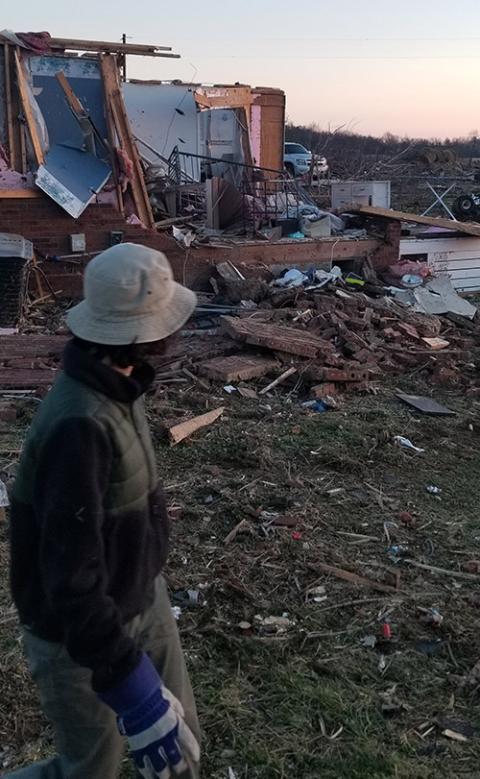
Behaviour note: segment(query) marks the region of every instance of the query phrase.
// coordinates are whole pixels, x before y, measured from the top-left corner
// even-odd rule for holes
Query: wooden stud
[[[143,170],[138,151],[131,129],[119,83],[117,63],[115,57],[110,54],[100,55],[101,68],[106,98],[112,112],[113,121],[120,146],[127,154],[133,165],[133,176],[130,182],[137,215],[146,227],[153,228],[155,223],[145,183]]]
[[[10,166],[14,170],[16,163],[15,146],[13,122],[12,101],[10,63],[10,48],[8,44],[4,44],[4,68],[5,82],[6,104],[6,113],[8,140]]]
[[[116,133],[112,110],[110,103],[109,95],[107,91],[105,78],[103,78],[104,106],[107,133],[110,150],[112,173],[116,191],[118,208],[121,214],[125,216],[124,202],[122,188],[120,184],[119,167],[116,151]]]
[[[39,166],[44,163],[44,152],[39,138],[35,121],[31,107],[26,83],[18,51],[15,51],[14,56],[16,68],[17,82],[23,112],[32,144],[36,163]]]

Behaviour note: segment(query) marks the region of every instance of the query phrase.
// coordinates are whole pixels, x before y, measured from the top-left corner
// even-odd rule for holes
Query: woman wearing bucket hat
[[[143,395],[153,379],[153,370],[144,359],[152,349],[158,352],[191,315],[197,302],[194,293],[174,281],[168,260],[162,253],[136,244],[121,244],[104,251],[86,266],[83,301],[69,312],[67,320],[74,337],[66,347],[63,370],[40,407],[27,436],[11,500],[11,584],[22,627],[25,650],[44,711],[53,726],[58,755],[15,772],[16,779],[114,779],[118,777],[125,737],[138,772],[146,779],[199,776],[199,730],[194,700],[162,573],[167,554],[168,520],[163,494],[157,482],[155,459],[143,406]]]

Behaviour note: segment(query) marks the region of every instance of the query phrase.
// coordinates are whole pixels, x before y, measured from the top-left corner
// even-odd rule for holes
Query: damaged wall
[[[126,82],[122,87],[128,115],[134,135],[146,142],[163,156],[168,159],[174,147],[178,146],[179,151],[194,154],[201,154],[197,120],[197,108],[193,93],[193,87],[183,85],[131,82]],[[139,149],[142,155],[153,164],[159,164],[159,158],[140,142]]]
[[[102,139],[107,139],[107,130],[105,121],[103,89],[98,59],[61,56],[42,56],[29,58],[33,82],[34,94],[47,124],[50,145],[66,142],[78,148],[82,146],[83,136],[78,122],[73,115],[67,104],[64,93],[56,78],[56,74],[63,71],[73,91],[89,114]]]

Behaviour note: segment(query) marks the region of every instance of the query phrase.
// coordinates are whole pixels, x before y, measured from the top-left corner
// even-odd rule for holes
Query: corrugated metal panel
[[[461,238],[444,238],[420,239],[407,238],[400,241],[400,256],[426,255],[430,266],[437,272],[447,274],[450,278],[455,289],[459,291],[470,292],[480,291],[480,238],[469,237]]]

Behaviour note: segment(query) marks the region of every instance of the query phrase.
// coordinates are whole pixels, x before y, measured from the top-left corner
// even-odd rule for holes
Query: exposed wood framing
[[[110,149],[110,157],[113,177],[117,199],[118,208],[121,214],[125,214],[123,194],[122,187],[120,183],[119,164],[115,150],[117,145],[117,140],[114,120],[111,106],[108,97],[105,78],[103,78],[104,103],[105,119],[106,123],[108,140]]]
[[[248,115],[250,107],[254,99],[250,87],[226,87],[224,96],[216,94],[209,96],[197,90],[194,94],[195,101],[200,107],[208,109],[217,108],[244,108]]]
[[[150,228],[154,228],[154,219],[144,179],[144,175],[137,147],[132,133],[119,83],[117,63],[114,54],[105,54],[100,56],[101,69],[104,86],[106,102],[110,107],[117,137],[121,148],[127,154],[133,165],[133,176],[130,182],[137,215],[145,226]]]
[[[15,145],[12,106],[11,75],[10,72],[10,48],[8,44],[4,44],[4,64],[5,86],[6,108],[7,131],[9,154],[10,167],[15,170]]]
[[[22,173],[26,173],[26,158],[24,145],[23,125],[17,120],[20,110],[18,91],[16,87],[16,81],[14,69],[15,63],[12,54],[14,50],[9,44],[5,43],[3,46],[4,53],[5,87],[5,96],[9,161],[10,168]]]
[[[26,83],[18,51],[15,51],[14,55],[16,68],[17,81],[22,109],[25,119],[32,144],[35,160],[38,166],[44,163],[44,155],[42,146],[38,135],[37,128],[30,104]]]

